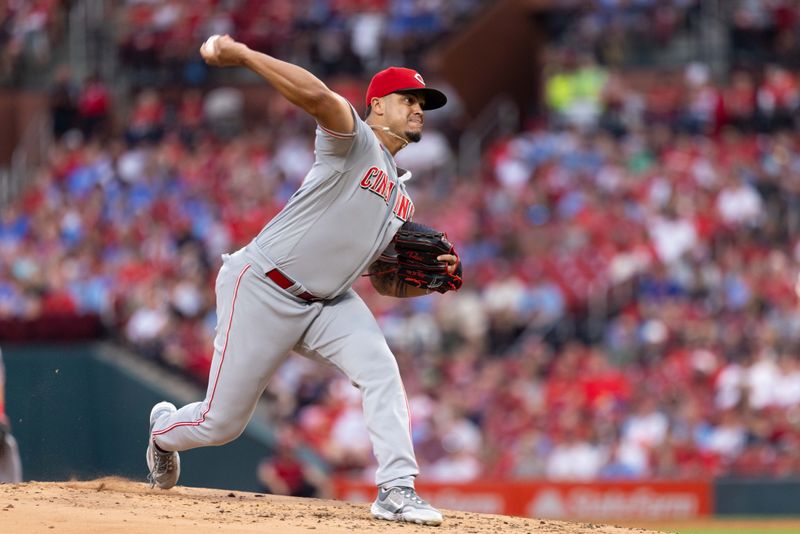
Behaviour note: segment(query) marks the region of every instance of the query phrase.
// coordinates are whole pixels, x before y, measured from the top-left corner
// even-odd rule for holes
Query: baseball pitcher
[[[0,350],[0,483],[18,483],[22,481],[22,468],[17,443],[14,437],[11,433],[10,422],[5,412],[5,374],[2,356],[2,352]]]
[[[230,442],[242,433],[272,375],[292,351],[338,367],[361,390],[364,413],[378,467],[374,478],[379,491],[370,511],[375,518],[435,525],[442,523],[442,514],[416,494],[413,483],[419,471],[413,450],[407,401],[397,363],[370,311],[351,287],[360,275],[367,273],[380,294],[409,297],[458,289],[461,284],[460,260],[444,234],[411,222],[415,210],[405,185],[411,173],[395,165],[394,155],[410,143],[420,141],[426,111],[445,105],[446,95],[426,85],[421,75],[411,69],[391,67],[374,75],[366,94],[367,114],[362,120],[350,104],[307,70],[252,50],[228,36],[211,36],[199,49],[207,64],[218,67],[245,67],[257,73],[284,97],[316,119],[315,161],[300,187],[284,207],[246,247],[225,256],[216,281],[217,327],[206,399],[177,409],[167,401],[156,404],[151,411],[147,458],[151,483],[167,490],[176,484],[181,470],[178,451]]]

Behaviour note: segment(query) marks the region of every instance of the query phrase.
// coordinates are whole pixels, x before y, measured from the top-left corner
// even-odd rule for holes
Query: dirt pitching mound
[[[481,514],[444,510],[445,522],[440,528],[381,521],[371,518],[368,505],[315,499],[303,499],[234,491],[179,486],[167,491],[150,488],[148,484],[117,478],[104,478],[92,481],[72,482],[31,482],[14,485],[0,485],[0,533],[16,534],[27,533],[93,534],[97,533],[150,534],[167,531],[171,534],[236,533],[268,533],[293,534],[297,533],[334,534],[401,532],[406,533],[450,533],[466,534],[543,533],[644,534],[656,532],[643,529]]]

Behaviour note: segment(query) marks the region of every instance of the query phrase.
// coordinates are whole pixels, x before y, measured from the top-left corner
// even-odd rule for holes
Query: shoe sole
[[[431,519],[413,518],[407,517],[402,514],[396,514],[384,509],[375,503],[373,503],[371,507],[371,513],[373,518],[381,520],[412,523],[431,526],[440,526],[444,519]]]

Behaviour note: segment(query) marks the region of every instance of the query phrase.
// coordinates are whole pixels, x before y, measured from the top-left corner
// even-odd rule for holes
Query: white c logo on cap
[[[423,85],[425,85],[425,83],[423,78],[420,73],[415,73],[414,78],[418,81]]]

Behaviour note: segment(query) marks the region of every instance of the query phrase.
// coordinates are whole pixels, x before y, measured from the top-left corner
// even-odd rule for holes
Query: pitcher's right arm
[[[239,66],[245,67],[261,76],[290,102],[314,117],[321,126],[333,132],[346,133],[353,132],[355,125],[350,105],[345,98],[333,91],[314,75],[301,67],[253,50],[229,36],[211,36],[200,48],[200,53],[207,64],[220,67]]]

